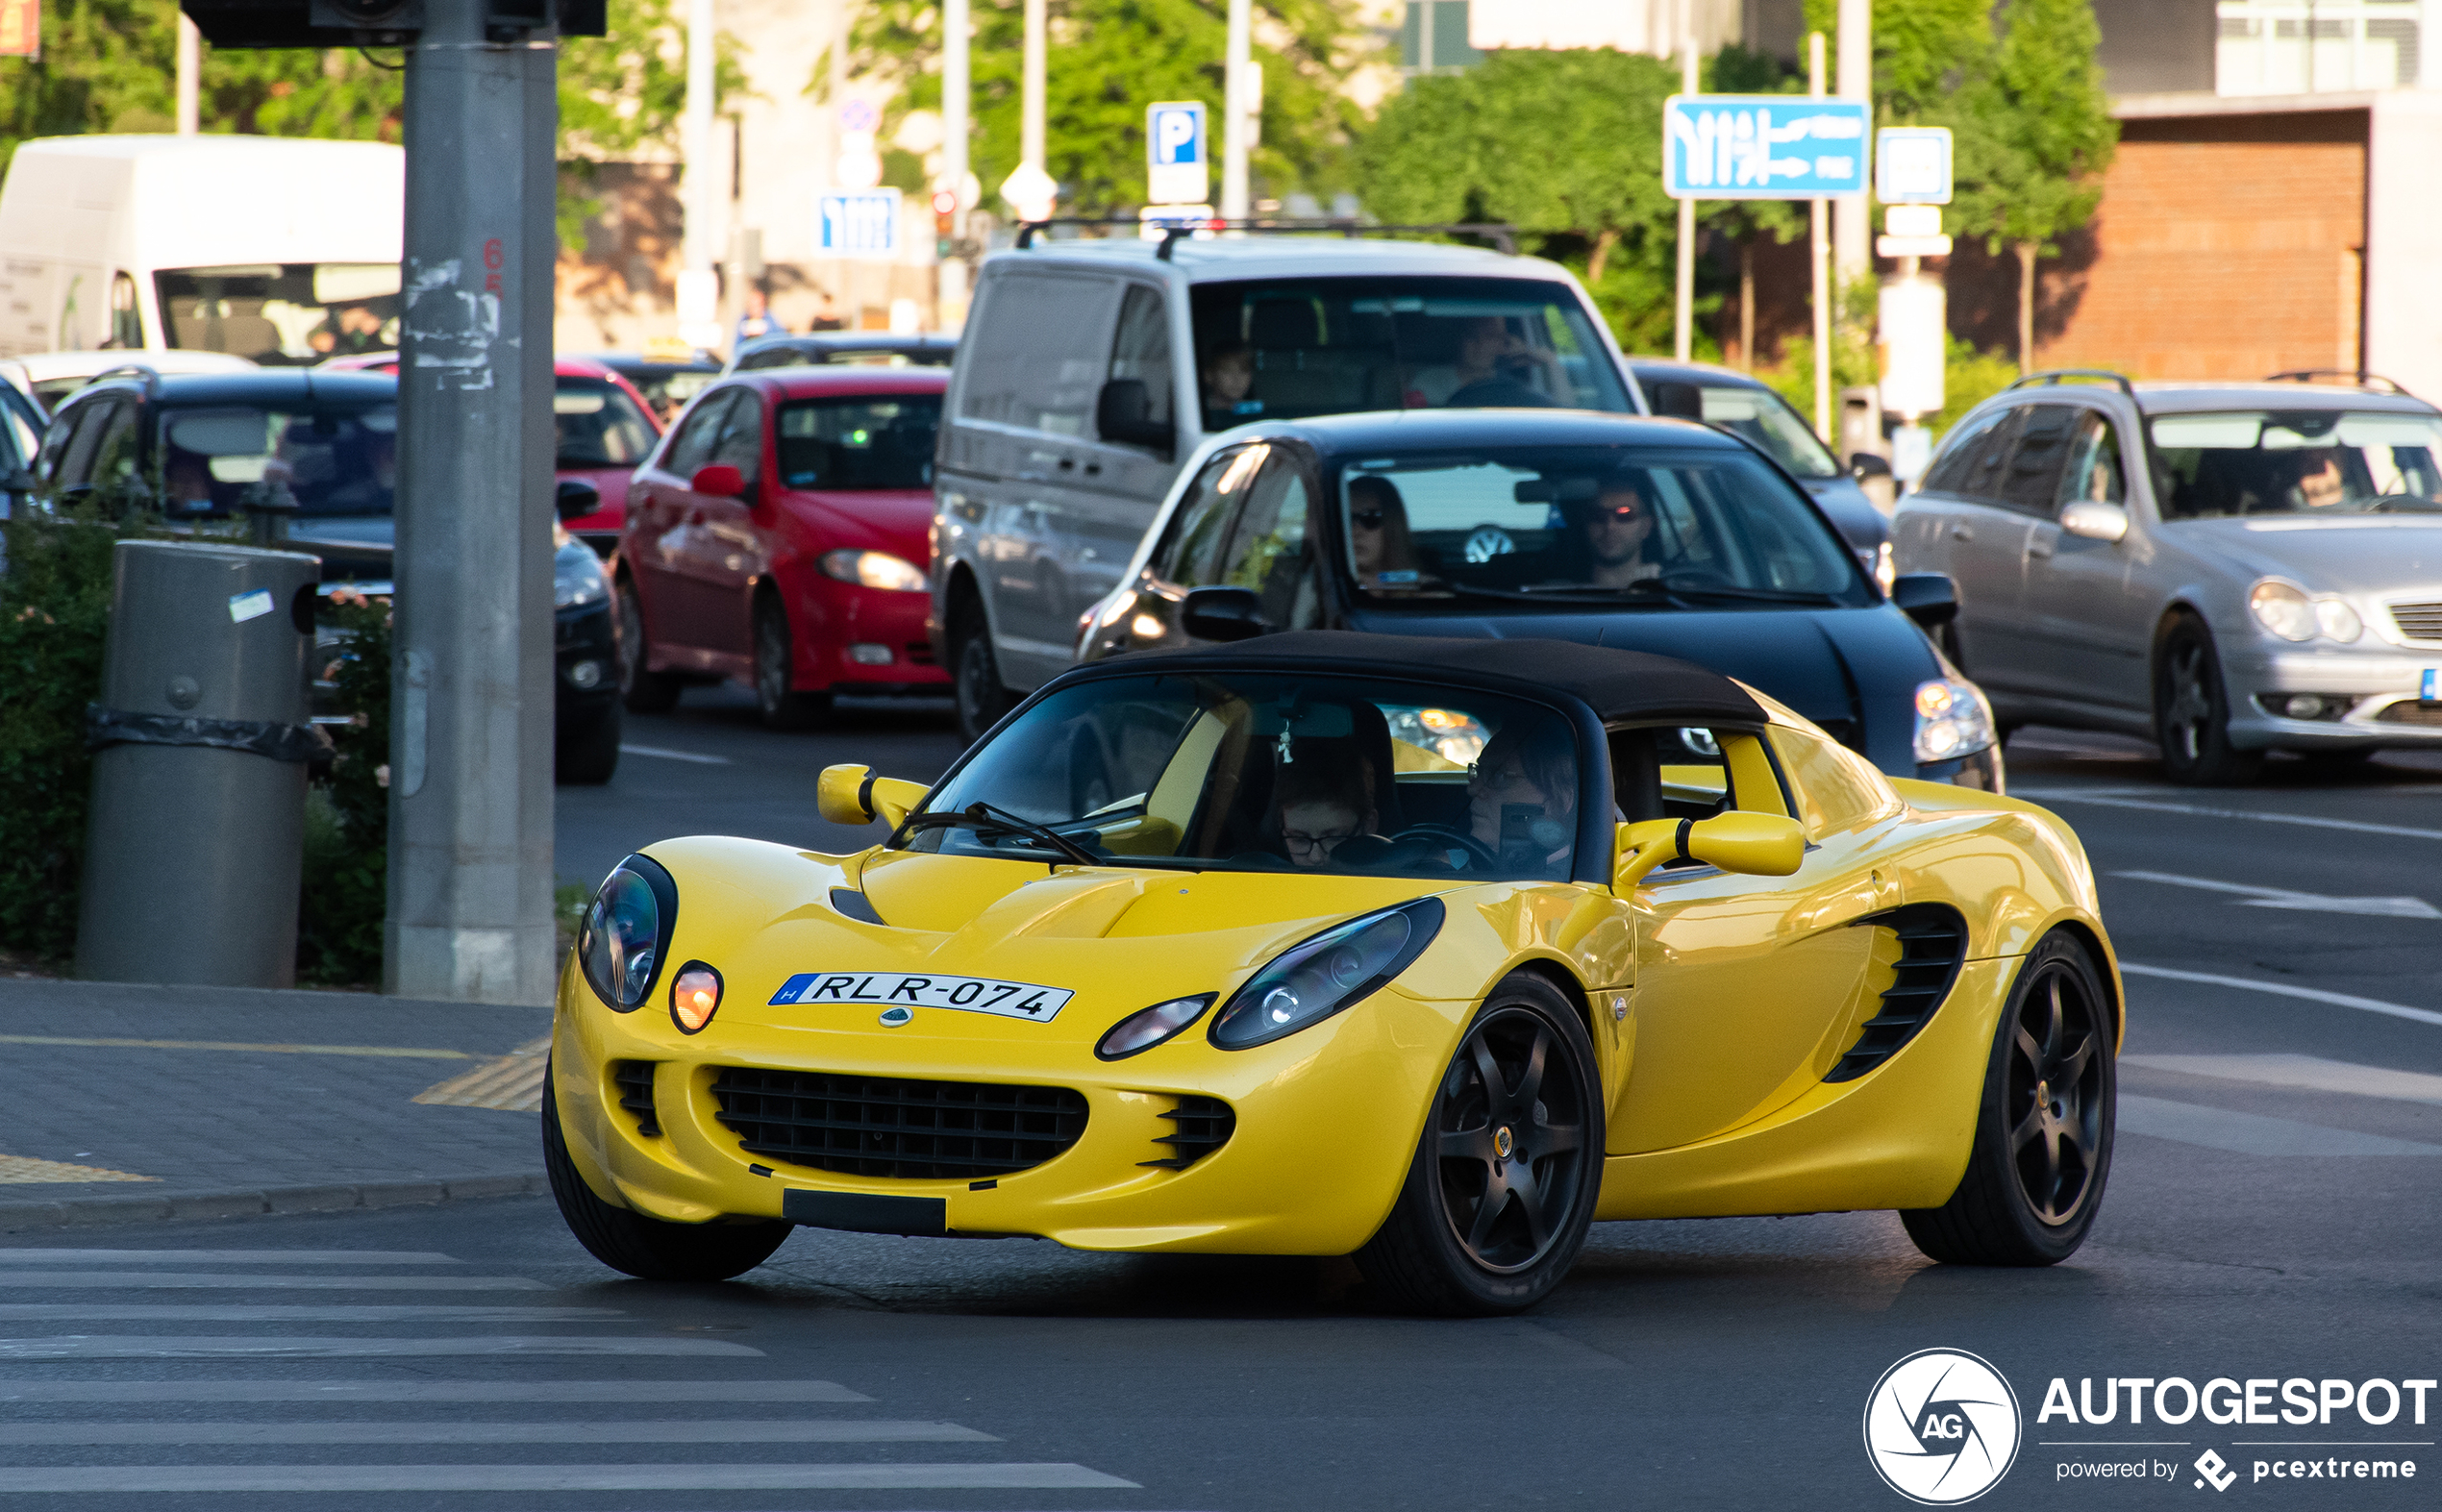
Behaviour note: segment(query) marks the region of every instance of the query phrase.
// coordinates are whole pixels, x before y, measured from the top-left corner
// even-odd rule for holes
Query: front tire
[[[2209,630],[2193,615],[2181,615],[2164,632],[2156,651],[2154,678],[2155,728],[2166,777],[2180,785],[2223,786],[2248,783],[2260,776],[2263,753],[2233,748],[2229,739],[2230,709],[2227,689]]]
[[[649,638],[639,600],[633,579],[623,575],[618,582],[618,662],[621,693],[628,710],[652,714],[666,713],[677,704],[685,683],[676,674],[652,671],[649,666]]]
[[[787,1238],[795,1226],[778,1221],[688,1225],[659,1221],[602,1201],[586,1182],[569,1154],[560,1118],[552,1071],[546,1068],[540,1117],[544,1160],[553,1195],[572,1234],[595,1257],[613,1269],[645,1280],[700,1282],[727,1280],[761,1265]]]
[[[2027,957],[1995,1036],[1966,1171],[1952,1197],[1941,1207],[1902,1212],[1903,1224],[1921,1252],[1939,1262],[1988,1266],[2044,1266],[2059,1263],[2080,1249],[2096,1217],[2108,1177],[2116,1125],[2116,1074],[2110,1006],[2097,968],[2081,943],[2056,930]]]
[[[970,604],[959,610],[952,625],[949,649],[958,732],[962,741],[972,746],[1014,706],[1015,700],[1001,679],[982,607]]]
[[[1518,1313],[1544,1300],[1572,1267],[1590,1225],[1602,1176],[1603,1110],[1591,1042],[1574,1006],[1550,981],[1519,973],[1498,983],[1475,1017],[1432,1097],[1416,1153],[1388,1219],[1355,1257],[1367,1277],[1401,1310],[1448,1316]]]
[[[793,633],[785,610],[776,596],[766,593],[756,598],[753,615],[755,690],[760,717],[766,729],[793,732],[816,728],[828,714],[832,701],[829,692],[810,693],[795,691]]]

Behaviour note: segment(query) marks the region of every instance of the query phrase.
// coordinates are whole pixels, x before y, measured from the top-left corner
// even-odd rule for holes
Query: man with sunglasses
[[[1652,503],[1632,476],[1615,473],[1602,480],[1593,500],[1562,506],[1565,517],[1582,541],[1587,555],[1584,582],[1592,587],[1621,587],[1661,576],[1661,565],[1650,554],[1655,523]]]

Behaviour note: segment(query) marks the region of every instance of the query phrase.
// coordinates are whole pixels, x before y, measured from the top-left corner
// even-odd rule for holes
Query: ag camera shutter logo
[[[1877,1472],[1897,1493],[1920,1504],[1947,1506],[1974,1500],[2006,1476],[2021,1446],[2021,1414],[2013,1389],[1993,1366],[1970,1352],[1937,1349],[1907,1355],[1885,1372],[1870,1393],[1863,1423],[1865,1445]]]

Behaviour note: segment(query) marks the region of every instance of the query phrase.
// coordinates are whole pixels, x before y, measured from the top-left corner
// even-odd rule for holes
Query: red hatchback
[[[800,730],[818,722],[838,691],[885,693],[947,687],[926,633],[934,453],[947,374],[937,369],[831,368],[753,372],[708,388],[693,401],[630,483],[618,558],[623,679],[631,709],[666,711],[687,682],[738,677],[751,682],[767,726]]]

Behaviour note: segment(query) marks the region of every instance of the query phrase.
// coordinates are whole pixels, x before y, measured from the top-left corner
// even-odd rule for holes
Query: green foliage
[[[1049,0],[1049,54],[1046,74],[1046,170],[1061,186],[1061,213],[1089,214],[1123,211],[1146,200],[1143,132],[1146,107],[1156,101],[1202,99],[1219,145],[1227,10],[1221,0]],[[1250,156],[1250,175],[1266,194],[1337,187],[1344,183],[1348,146],[1361,117],[1339,87],[1372,46],[1347,8],[1331,0],[1270,0],[1259,12],[1253,56],[1265,71],[1260,143]],[[977,0],[973,8],[971,166],[993,204],[999,186],[1019,163],[1023,16],[1022,0]],[[880,0],[859,11],[850,43],[853,67],[900,87],[885,119],[885,136],[909,112],[940,110],[940,13],[936,0]],[[810,92],[820,93],[827,67],[819,66]]]
[[[317,780],[309,807],[298,940],[298,975],[300,981],[330,984],[377,983],[381,978],[385,918],[392,639],[390,605],[359,597],[326,605],[320,620],[344,637],[325,672],[335,686],[336,710],[353,716],[346,726],[326,726],[337,750],[333,765]]]
[[[1930,423],[1935,442],[1973,408],[2015,382],[2021,373],[2015,359],[1998,353],[1981,352],[1953,334],[1946,338],[1945,407]]]
[[[2101,196],[2100,176],[2113,157],[2117,136],[2097,55],[2100,37],[2090,0],[2010,0],[2000,12],[2000,37],[1987,69],[1956,96],[1960,126],[1956,147],[1959,189],[1949,211],[1956,234],[1982,235],[1994,256],[2006,244],[2035,243],[2050,253],[2052,239],[2089,220]]]
[[[20,514],[0,522],[7,572],[0,579],[0,948],[42,960],[64,961],[73,955],[78,915],[78,884],[87,835],[91,758],[84,741],[87,706],[99,696],[109,616],[115,532],[96,519]]]

